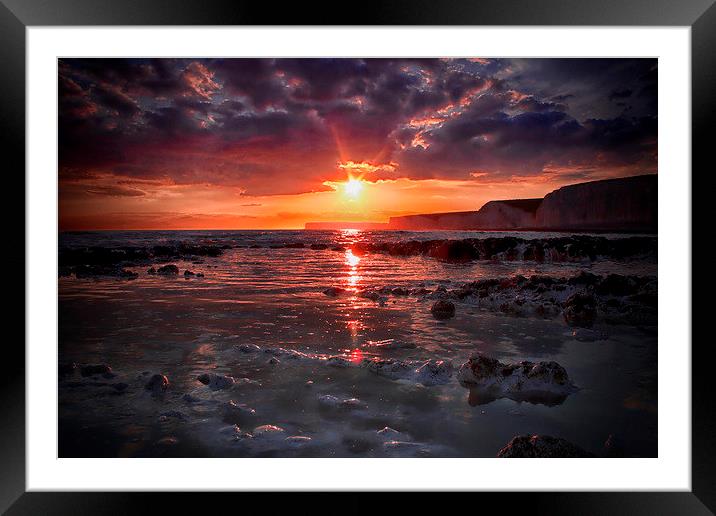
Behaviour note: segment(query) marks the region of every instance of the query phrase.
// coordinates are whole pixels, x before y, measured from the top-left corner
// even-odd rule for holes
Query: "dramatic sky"
[[[60,229],[296,228],[308,221],[387,221],[389,216],[427,212],[472,210],[493,199],[540,197],[559,186],[590,180],[657,172],[657,63],[655,59],[474,59],[64,59],[59,62],[59,190]]]

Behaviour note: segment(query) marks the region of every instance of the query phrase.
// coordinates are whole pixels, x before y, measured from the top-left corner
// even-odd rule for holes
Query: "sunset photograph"
[[[58,341],[58,457],[122,457],[603,458],[658,457],[657,298],[658,59],[652,58],[510,58],[488,57],[363,58],[61,58],[57,60]]]

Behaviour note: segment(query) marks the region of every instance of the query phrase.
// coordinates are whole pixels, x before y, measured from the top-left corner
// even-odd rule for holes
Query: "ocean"
[[[657,270],[654,235],[569,235],[565,233],[346,231],[128,231],[60,233],[59,238],[59,456],[358,457],[438,456],[451,457],[495,457],[516,435],[537,434],[561,438],[596,456],[656,457],[657,451],[657,331],[654,305]],[[552,397],[494,390],[487,394],[465,380],[461,367],[478,353],[506,363],[555,362],[567,371],[572,388]],[[594,320],[576,321],[567,314],[571,295],[583,292],[595,299]],[[439,300],[454,304],[454,317],[438,318],[430,309]],[[170,384],[160,391],[145,388],[154,374],[165,375]],[[108,364],[112,372],[82,375],[83,365]],[[162,274],[159,267],[175,264],[179,274]],[[217,375],[204,383],[201,375]]]

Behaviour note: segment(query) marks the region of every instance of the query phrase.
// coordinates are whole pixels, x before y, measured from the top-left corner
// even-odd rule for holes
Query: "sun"
[[[363,182],[358,179],[352,178],[344,183],[344,192],[347,197],[354,199],[358,197],[361,192],[363,188]]]

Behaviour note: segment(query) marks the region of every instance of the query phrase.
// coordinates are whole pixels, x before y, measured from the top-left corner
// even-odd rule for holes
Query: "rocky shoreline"
[[[493,237],[478,239],[410,241],[366,243],[360,242],[351,247],[354,253],[381,253],[393,256],[425,256],[448,262],[465,262],[478,260],[532,261],[537,262],[574,262],[593,261],[599,259],[615,259],[619,260],[657,258],[657,239],[653,237],[628,237],[616,239],[609,239],[605,237],[573,235],[564,237],[529,239],[514,237]]]
[[[247,388],[262,388],[259,382],[208,371],[195,377],[195,388],[188,392],[175,391],[174,381],[163,374],[146,371],[133,378],[104,363],[75,364],[66,362],[58,367],[60,389],[85,390],[99,398],[121,396],[147,397],[152,400],[151,409],[159,422],[168,425],[188,425],[197,417],[204,422],[209,415],[215,418],[217,437],[227,445],[237,446],[248,455],[259,455],[269,450],[287,453],[307,446],[320,445],[321,436],[304,433],[294,435],[278,424],[263,420],[261,407],[253,407],[238,401]],[[425,387],[438,386],[456,381],[467,388],[493,393],[499,391],[507,398],[519,392],[526,401],[534,394],[537,404],[544,393],[566,396],[577,390],[563,367],[554,362],[505,364],[482,354],[473,355],[456,370],[451,362],[439,360],[402,360],[387,358],[367,358],[353,362],[346,357],[300,352],[292,349],[238,345],[231,351],[237,357],[262,367],[320,366],[340,370],[365,371],[393,382],[421,385]],[[440,456],[444,451],[440,445],[414,441],[410,435],[387,426],[376,430],[366,430],[360,439],[364,447],[379,449],[381,454],[389,456]],[[534,436],[526,445],[519,436],[495,454],[499,457],[532,456],[572,456],[578,448],[560,439]],[[317,410],[332,418],[357,417],[368,421],[375,418],[368,403],[359,398],[317,393],[315,399]],[[173,446],[178,442],[174,435],[165,435],[156,444],[162,446]],[[222,402],[213,395],[219,390],[232,398]],[[314,389],[313,381],[308,381],[305,388]]]
[[[653,378],[657,315],[656,238],[571,236],[530,239],[506,236],[471,239],[409,240],[386,242],[319,240],[323,236],[309,233],[303,243],[282,237],[265,242],[206,239],[197,244],[166,243],[167,239],[132,238],[133,246],[91,246],[60,249],[60,281],[66,338],[59,368],[60,418],[67,429],[60,439],[66,457],[89,452],[88,439],[96,439],[99,453],[138,456],[352,456],[389,457],[460,456],[537,457],[620,456],[611,437],[600,452],[604,439],[613,432],[624,438],[631,456],[652,456]],[[594,421],[617,400],[620,420]],[[568,425],[586,411],[590,427],[572,431]],[[102,451],[103,432],[113,435],[112,448]],[[489,425],[480,443],[470,439]]]
[[[616,324],[653,325],[657,320],[657,296],[658,284],[656,276],[640,276],[611,274],[602,276],[583,271],[571,277],[556,277],[543,275],[521,276],[484,279],[470,282],[450,284],[450,288],[440,285],[433,289],[422,286],[410,288],[386,286],[353,291],[338,287],[330,287],[322,292],[329,297],[355,295],[384,305],[391,296],[398,297],[412,296],[421,301],[432,300],[431,311],[436,319],[448,319],[455,316],[455,302],[516,316],[534,316],[544,318],[552,318],[562,315],[567,324],[576,328],[590,328],[597,322]],[[589,331],[580,330],[580,339],[588,340]],[[598,340],[596,332],[593,340]]]
[[[538,263],[579,263],[605,259],[621,260],[656,259],[657,255],[656,237],[630,237],[615,239],[608,239],[604,237],[572,235],[563,237],[532,239],[513,237],[492,237],[477,239],[445,240],[411,240],[391,242],[357,242],[351,246],[351,251],[357,255],[372,253],[401,257],[422,256],[442,261],[457,263],[481,260],[500,261],[526,261]],[[231,248],[295,249],[300,250],[345,252],[347,248],[330,242],[288,242],[263,245],[215,244],[200,245],[184,243],[147,247],[133,246],[60,248],[58,259],[60,276],[75,275],[78,279],[102,276],[130,279],[137,277],[127,267],[149,266],[155,264],[163,264],[178,260],[200,263],[206,258],[216,258]]]

